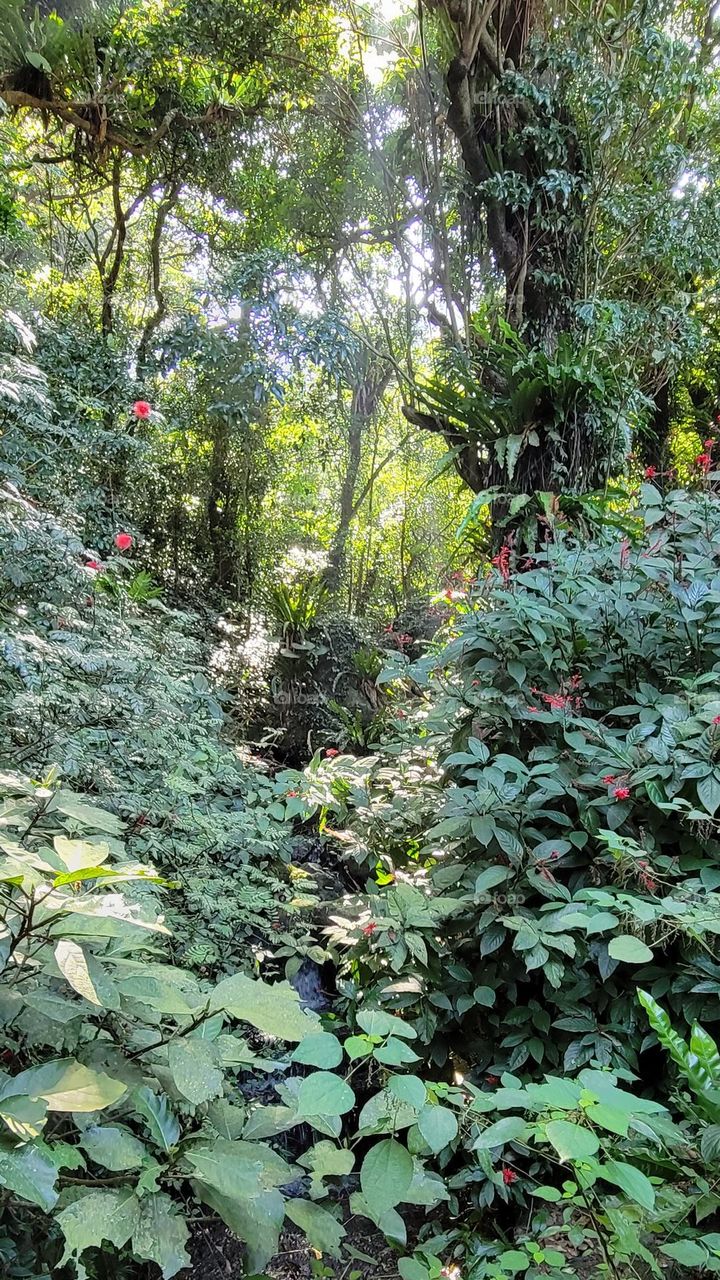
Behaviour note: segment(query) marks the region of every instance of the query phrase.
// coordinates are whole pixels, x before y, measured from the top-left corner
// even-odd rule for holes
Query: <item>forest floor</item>
[[[345,1222],[347,1234],[343,1242],[343,1259],[334,1259],[326,1255],[320,1256],[312,1249],[301,1231],[291,1227],[281,1233],[279,1250],[262,1274],[270,1280],[351,1280],[397,1280],[397,1254],[368,1220],[350,1215]],[[190,1247],[193,1263],[192,1271],[181,1273],[181,1280],[234,1280],[244,1277],[244,1246],[220,1221],[197,1227]]]

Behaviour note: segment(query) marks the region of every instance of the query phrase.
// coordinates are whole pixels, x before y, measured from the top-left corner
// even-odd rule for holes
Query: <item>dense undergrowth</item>
[[[717,1022],[720,849],[714,831],[720,800],[720,699],[717,695],[720,503],[708,492],[663,494],[650,485],[625,534],[602,533],[582,546],[561,534],[530,562],[502,565],[456,598],[450,636],[413,665],[395,648],[379,681],[392,684],[394,714],[380,745],[316,757],[304,772],[270,774],[232,747],[222,692],[207,679],[207,618],[132,599],[132,549],[95,570],[77,537],[14,490],[3,494],[3,890],[0,1117],[5,1273],[24,1277],[134,1275],[144,1263],[170,1277],[185,1266],[193,1219],[215,1211],[246,1244],[249,1273],[267,1265],[286,1215],[322,1255],[342,1254],[346,1211],[366,1216],[396,1244],[403,1280],[429,1280],[451,1266],[472,1277],[661,1274],[667,1267],[719,1269],[715,1172],[720,1144],[720,1058],[711,1037]],[[334,894],[323,904],[294,856],[293,821],[318,826],[337,866]],[[287,984],[306,955],[336,957],[338,994],[319,1019]]]

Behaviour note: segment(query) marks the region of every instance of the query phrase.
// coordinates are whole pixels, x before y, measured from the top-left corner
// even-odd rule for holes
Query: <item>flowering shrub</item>
[[[416,1028],[415,1046],[434,1066],[462,1074],[467,1089],[501,1077],[508,1094],[560,1074],[584,1082],[586,1073],[610,1071],[663,1109],[671,1098],[668,1071],[638,1001],[638,988],[663,1004],[679,1031],[696,1022],[717,1030],[720,983],[720,501],[710,492],[662,494],[647,483],[624,535],[602,532],[585,545],[560,535],[509,577],[499,562],[471,596],[454,638],[439,652],[411,668],[412,679],[425,689],[425,708],[402,727],[406,746],[390,741],[375,759],[336,761],[329,788],[315,770],[308,771],[305,794],[347,825],[340,846],[346,856],[375,868],[374,885],[335,914],[327,932],[332,944],[344,950],[349,1008],[359,999],[376,1001]],[[529,1191],[531,1184],[505,1177],[497,1158],[479,1168],[468,1155],[468,1171],[453,1178],[458,1209]],[[681,1191],[672,1187],[643,1222],[643,1236],[616,1248],[643,1258],[649,1236],[668,1226],[668,1205]],[[694,1250],[665,1235],[666,1257],[690,1260]],[[689,1175],[676,1155],[661,1176],[680,1181]],[[700,1172],[697,1195],[719,1204]],[[478,1276],[504,1275],[502,1264],[489,1264]],[[511,1172],[537,1167],[508,1159],[503,1164]],[[648,1159],[622,1143],[629,1161]],[[419,764],[413,776],[406,767],[414,752]]]

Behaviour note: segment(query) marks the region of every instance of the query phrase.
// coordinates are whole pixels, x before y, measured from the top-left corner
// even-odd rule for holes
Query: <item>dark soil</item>
[[[262,1273],[271,1280],[348,1280],[352,1273],[355,1280],[397,1280],[397,1254],[367,1219],[350,1216],[345,1222],[347,1234],[342,1243],[342,1256],[336,1259],[324,1254],[320,1259],[299,1230],[291,1227],[281,1234],[279,1251]],[[244,1276],[242,1243],[219,1221],[196,1225],[190,1248],[193,1264],[191,1271],[181,1273],[181,1280],[239,1280]]]

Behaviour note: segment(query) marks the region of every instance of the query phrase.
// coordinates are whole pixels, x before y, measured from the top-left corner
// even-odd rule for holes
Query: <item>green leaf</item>
[[[278,1252],[280,1232],[285,1214],[285,1203],[278,1189],[258,1190],[256,1195],[247,1194],[241,1200],[234,1200],[222,1195],[211,1186],[200,1183],[195,1186],[198,1196],[215,1211],[240,1240],[244,1241],[247,1246],[247,1273],[254,1274],[261,1273],[269,1260]]]
[[[297,1042],[318,1031],[319,1023],[317,1015],[301,1010],[297,993],[287,981],[270,985],[258,979],[252,979],[243,974],[236,974],[222,980],[215,988],[211,997],[211,1011],[223,1009],[239,1020],[247,1022],[266,1034],[290,1042]]]
[[[337,1037],[330,1033],[321,1032],[307,1036],[292,1053],[292,1061],[299,1063],[324,1068],[332,1068],[337,1066],[342,1062],[343,1050]]]
[[[0,1101],[0,1117],[14,1136],[25,1141],[36,1137],[40,1134],[46,1123],[47,1105],[44,1099],[34,1099],[24,1096],[17,1096]]]
[[[563,1120],[554,1120],[547,1123],[545,1130],[547,1138],[558,1153],[561,1160],[585,1160],[595,1155],[599,1149],[599,1141],[596,1135],[590,1130],[572,1122]]]
[[[610,1159],[600,1166],[601,1175],[604,1179],[613,1183],[621,1188],[628,1196],[633,1201],[649,1211],[653,1210],[655,1203],[655,1191],[647,1176],[634,1166],[627,1163]]]
[[[0,1098],[16,1095],[26,1095],[45,1099],[49,1111],[90,1112],[103,1109],[113,1104],[126,1092],[126,1085],[105,1075],[91,1070],[72,1058],[50,1061],[38,1067],[32,1067],[4,1083]]]
[[[185,1247],[189,1237],[189,1230],[184,1218],[169,1195],[162,1192],[144,1196],[140,1203],[139,1218],[132,1235],[133,1252],[141,1258],[155,1262],[160,1268],[163,1280],[167,1280],[185,1267],[189,1266],[191,1261]]]
[[[456,1138],[458,1131],[458,1122],[455,1113],[447,1108],[437,1105],[427,1105],[421,1111],[418,1117],[417,1124],[423,1138],[435,1155]]]
[[[304,1078],[298,1092],[297,1105],[297,1114],[304,1116],[340,1116],[351,1110],[355,1104],[355,1094],[346,1082],[338,1076],[329,1072],[318,1071]]]
[[[704,1267],[708,1259],[707,1251],[698,1244],[691,1240],[679,1240],[670,1244],[660,1245],[660,1251],[667,1256],[685,1266],[696,1267]]]
[[[653,960],[653,953],[647,945],[634,935],[618,935],[611,940],[608,946],[608,954],[615,960],[633,964],[644,964]]]
[[[369,1056],[375,1047],[374,1042],[369,1036],[363,1035],[354,1035],[345,1040],[343,1046],[348,1058],[352,1061],[358,1058]]]
[[[374,1049],[373,1054],[376,1060],[386,1065],[394,1066],[412,1063],[418,1061],[418,1055],[402,1040],[391,1036],[385,1044]]]
[[[83,1131],[79,1145],[94,1162],[113,1172],[120,1172],[140,1167],[147,1154],[145,1146],[130,1131],[119,1127],[91,1125]]]
[[[62,1266],[73,1258],[80,1258],[85,1249],[98,1246],[105,1240],[120,1249],[128,1243],[138,1222],[140,1209],[139,1203],[133,1191],[127,1188],[117,1190],[92,1190],[85,1193],[56,1215],[55,1219],[65,1238],[65,1250],[59,1266]]]
[[[104,832],[113,836],[120,836],[123,831],[123,823],[114,815],[103,809],[89,805],[80,800],[74,793],[64,790],[59,790],[53,798],[50,808],[73,818],[83,826]]]
[[[55,1189],[58,1173],[56,1166],[31,1145],[27,1145],[13,1149],[0,1148],[0,1183],[9,1190],[22,1198],[31,1202],[47,1212],[53,1207],[59,1196]]]
[[[525,1120],[517,1116],[509,1116],[496,1121],[482,1132],[473,1144],[473,1150],[490,1150],[504,1145],[509,1142],[517,1140],[523,1140],[529,1135],[529,1127]]]
[[[223,1084],[223,1073],[216,1067],[212,1046],[208,1041],[200,1038],[178,1038],[171,1041],[168,1047],[168,1062],[174,1083],[179,1093],[191,1103],[197,1105],[219,1096],[222,1092]]]
[[[550,1203],[558,1203],[563,1197],[563,1193],[557,1188],[550,1186],[540,1186],[532,1189],[530,1194],[534,1197],[539,1198]]]
[[[393,1075],[387,1083],[387,1090],[396,1098],[419,1110],[426,1105],[427,1093],[425,1083],[416,1076],[408,1075]]]
[[[360,1178],[362,1193],[372,1213],[378,1215],[402,1201],[412,1182],[414,1170],[412,1157],[406,1148],[390,1137],[375,1144],[366,1155],[361,1169]]]
[[[482,985],[475,988],[473,992],[473,998],[476,1004],[486,1007],[492,1007],[495,1003],[497,993],[492,987]]]
[[[417,1033],[414,1028],[402,1020],[379,1009],[361,1009],[357,1016],[357,1021],[359,1025],[368,1035],[385,1037],[391,1035],[407,1039],[416,1039]]]
[[[702,1158],[706,1164],[715,1165],[720,1163],[720,1124],[714,1124],[704,1128],[702,1132],[700,1146]]]
[[[259,1189],[271,1189],[293,1181],[292,1167],[267,1145],[259,1142],[236,1141],[218,1138],[210,1144],[194,1147],[187,1151],[185,1158],[192,1167],[194,1177],[217,1190],[220,1194],[233,1200],[256,1194]]]
[[[73,872],[100,867],[108,858],[110,853],[109,846],[105,843],[95,843],[88,841],[71,839],[61,836],[57,836],[52,840],[55,851],[68,872]]]
[[[55,959],[59,969],[71,987],[84,998],[96,1006],[103,1007],[103,1002],[94,984],[90,973],[86,956],[82,948],[76,943],[67,939],[61,939],[55,947]]]
[[[709,814],[714,816],[720,804],[720,782],[713,772],[704,778],[698,780],[696,784],[697,793],[700,801]]]
[[[164,1094],[156,1095],[147,1087],[143,1086],[135,1091],[133,1095],[134,1108],[146,1121],[150,1135],[156,1144],[166,1153],[176,1146],[180,1137],[180,1126],[171,1109],[168,1099]]]
[[[312,1247],[322,1254],[339,1255],[341,1242],[346,1233],[345,1229],[330,1212],[314,1202],[300,1199],[291,1199],[286,1202],[285,1209],[286,1216],[303,1231]]]

